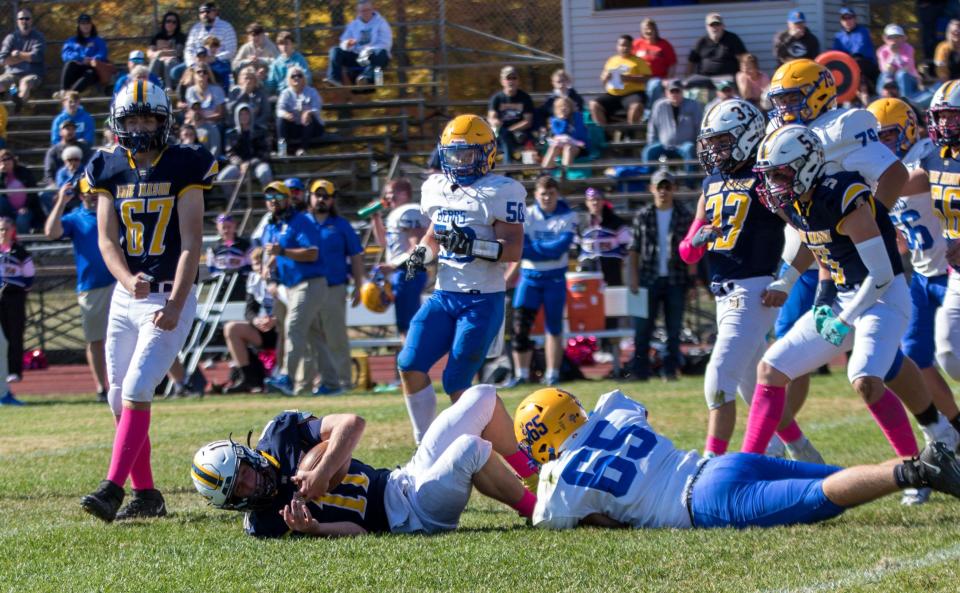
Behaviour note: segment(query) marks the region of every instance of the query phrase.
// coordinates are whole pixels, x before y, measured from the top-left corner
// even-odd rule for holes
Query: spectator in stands
[[[623,286],[623,262],[627,255],[628,246],[632,243],[632,233],[629,223],[617,215],[609,201],[605,199],[602,191],[591,187],[585,191],[585,214],[584,221],[578,225],[578,271],[599,271],[603,273],[604,282],[607,287]],[[623,378],[620,357],[619,338],[602,339],[602,348],[612,354],[612,369],[608,378],[615,379]],[[619,322],[619,317],[606,317],[605,329],[617,329]]]
[[[288,31],[281,31],[276,38],[281,53],[272,61],[266,83],[266,87],[271,94],[278,94],[283,92],[287,85],[287,76],[289,69],[295,66],[300,68],[304,74],[306,84],[310,85],[312,81],[309,66],[304,56],[296,50],[296,46],[293,34]]]
[[[684,307],[688,289],[693,286],[691,268],[679,257],[679,244],[692,220],[692,215],[682,203],[674,201],[673,195],[676,185],[674,178],[666,169],[660,169],[651,177],[651,188],[655,202],[640,209],[633,222],[634,239],[629,252],[630,271],[629,290],[636,295],[641,287],[646,290],[648,301],[648,317],[635,319],[635,354],[631,375],[636,380],[644,381],[650,379],[649,347],[659,309],[663,308],[667,340],[667,353],[664,359],[662,373],[664,379],[671,380],[676,379],[681,358],[679,346]]]
[[[360,239],[348,220],[338,215],[335,201],[336,195],[334,184],[326,179],[316,179],[310,185],[310,213],[320,232],[321,240],[319,247],[323,256],[327,289],[323,295],[323,301],[310,332],[323,338],[314,342],[323,346],[315,353],[322,383],[313,390],[313,395],[338,395],[351,386],[351,372],[350,351],[346,323],[346,290],[348,274],[352,277],[354,288],[351,298],[351,306],[356,307],[360,302],[360,288],[366,279],[363,261],[363,250]]]
[[[207,65],[194,65],[194,84],[187,89],[185,97],[188,105],[200,104],[202,112],[202,119],[203,123],[219,124],[224,118],[226,99],[223,89],[219,85],[211,83],[213,75],[212,70]]]
[[[879,74],[876,53],[869,30],[866,26],[858,24],[855,11],[849,7],[843,7],[839,10],[841,29],[835,34],[832,49],[845,52],[855,59],[860,68],[862,81],[867,83],[868,88],[874,88]]]
[[[190,67],[195,63],[198,50],[204,46],[204,41],[211,36],[217,37],[221,44],[219,53],[216,57],[223,59],[229,63],[233,58],[237,50],[237,40],[236,33],[231,24],[219,17],[219,10],[214,2],[205,2],[199,8],[199,21],[192,26],[187,37],[184,53],[186,66]]]
[[[170,11],[163,15],[160,30],[152,37],[147,50],[147,56],[149,60],[150,73],[164,81],[163,88],[174,88],[176,81],[172,75],[173,68],[183,62],[184,50],[186,42],[186,36],[181,30],[181,22],[178,13]]]
[[[220,40],[214,36],[209,36],[204,42],[208,57],[207,64],[210,68],[213,74],[213,81],[221,87],[225,95],[231,86],[231,63],[220,56]]]
[[[222,389],[224,393],[243,393],[262,390],[265,377],[264,365],[251,352],[252,347],[259,350],[275,350],[278,341],[277,318],[274,314],[274,297],[262,265],[264,257],[262,247],[256,247],[250,252],[251,272],[247,275],[245,302],[244,321],[228,321],[223,328],[223,333],[236,373],[236,379]]]
[[[760,70],[756,56],[750,53],[745,53],[740,58],[740,70],[736,76],[737,89],[740,97],[758,106],[764,105],[766,100],[766,92],[770,84],[770,77]]]
[[[559,157],[563,167],[569,166],[582,151],[588,150],[589,136],[583,120],[583,113],[576,111],[574,101],[567,97],[559,97],[553,103],[554,112],[549,121],[547,136],[548,147],[542,161],[542,168],[549,169],[556,167],[555,160]]]
[[[107,150],[117,145],[116,136],[113,130],[111,129],[108,121],[103,125],[102,142],[97,148]]]
[[[83,150],[78,146],[69,146],[63,150],[61,155],[64,163],[57,171],[55,175],[55,183],[58,191],[65,185],[69,183],[76,178],[81,170],[83,162]]]
[[[774,36],[773,47],[773,54],[779,65],[791,60],[803,58],[814,59],[820,54],[820,44],[816,36],[807,28],[804,13],[798,10],[794,10],[789,13],[787,21],[787,29],[779,32]]]
[[[941,82],[945,82],[955,79],[960,78],[960,20],[954,19],[948,22],[946,30],[946,39],[937,45],[934,54],[934,61],[937,79]]]
[[[748,51],[739,36],[726,30],[722,17],[719,13],[714,12],[707,15],[705,19],[707,34],[698,39],[688,57],[688,63],[687,74],[699,74],[710,77],[722,77],[733,78],[739,69],[739,57]]]
[[[180,126],[178,137],[178,143],[187,146],[199,146],[203,144],[201,143],[195,126],[189,123],[185,123]]]
[[[18,231],[22,233],[30,233],[34,228],[39,228],[44,217],[43,211],[38,193],[23,191],[12,191],[8,193],[0,193],[0,217],[8,218],[14,221]],[[0,190],[25,190],[36,187],[36,183],[32,174],[28,168],[18,163],[14,153],[8,149],[0,149]]]
[[[243,171],[250,170],[260,185],[263,186],[272,181],[272,172],[269,164],[270,142],[268,130],[255,124],[250,106],[245,104],[240,104],[234,112],[234,127],[228,130],[224,136],[223,151],[229,162],[218,175],[217,181],[233,181],[241,178]]]
[[[646,90],[648,99],[647,103],[651,104],[663,96],[663,81],[674,76],[677,58],[674,48],[670,42],[660,37],[658,26],[652,18],[645,18],[641,24],[641,37],[633,41],[632,54],[646,61],[650,67],[652,77],[647,81]]]
[[[215,218],[218,241],[206,251],[206,262],[208,271],[212,277],[225,275],[225,280],[229,282],[229,274],[239,274],[228,300],[233,301],[245,300],[246,290],[245,288],[247,277],[251,270],[251,259],[250,255],[251,245],[249,240],[237,234],[237,223],[229,213],[221,213]]]
[[[45,39],[42,33],[33,28],[32,13],[29,9],[21,8],[17,13],[17,29],[5,37],[0,48],[0,60],[5,68],[0,79],[0,93],[10,90],[16,113],[29,100],[30,92],[41,83],[45,70]]]
[[[265,266],[270,272],[270,277],[286,288],[287,299],[283,321],[285,340],[283,365],[279,375],[264,381],[269,388],[287,395],[293,395],[302,389],[307,380],[296,377],[301,363],[310,349],[311,329],[324,301],[327,288],[324,266],[326,256],[321,257],[319,247],[321,240],[318,227],[308,213],[295,211],[289,204],[289,190],[280,181],[273,181],[264,188],[264,195],[271,217],[260,238],[267,258]]]
[[[565,69],[556,69],[551,76],[551,84],[553,88],[552,92],[542,106],[535,108],[533,129],[540,129],[547,125],[549,119],[553,114],[553,104],[556,99],[562,97],[571,99],[574,103],[575,111],[584,112],[585,103],[583,98],[571,85],[571,80]]]
[[[41,183],[47,187],[54,187],[56,172],[64,164],[62,154],[65,149],[71,146],[78,146],[83,151],[83,162],[86,163],[91,153],[91,148],[87,143],[77,137],[75,124],[69,119],[64,119],[60,125],[60,141],[50,147],[47,151],[44,158],[44,177]]]
[[[17,240],[16,223],[10,218],[0,216],[0,325],[8,343],[7,356],[8,372],[7,383],[19,382],[22,378],[23,368],[23,337],[26,321],[26,298],[34,280],[35,268],[31,255]]]
[[[107,47],[106,43],[99,35],[90,15],[82,13],[77,20],[77,27],[75,35],[67,40],[62,46],[61,55],[64,65],[62,70],[60,87],[62,91],[73,90],[81,92],[99,82],[98,68],[103,64],[108,64]]]
[[[935,47],[938,36],[938,28],[940,19],[958,18],[958,13],[956,2],[949,0],[916,0],[915,7],[918,22],[920,26],[920,37],[923,43],[924,55],[928,59],[935,58]]]
[[[249,66],[253,67],[257,76],[262,80],[266,80],[272,62],[281,54],[277,46],[267,35],[262,24],[255,22],[247,26],[246,31],[249,40],[240,47],[232,63],[233,69],[238,76],[243,69]]]
[[[611,116],[622,110],[626,111],[627,122],[631,124],[639,124],[642,118],[646,97],[645,84],[651,73],[650,67],[645,60],[632,55],[633,38],[629,35],[620,35],[617,44],[617,54],[607,60],[600,77],[605,86],[606,93],[589,102],[592,120],[601,125],[607,124]]]
[[[914,48],[907,42],[904,30],[898,24],[888,24],[884,29],[883,33],[884,45],[877,49],[878,64],[880,71],[877,87],[877,94],[881,93],[884,83],[890,80],[896,81],[901,96],[909,98],[918,90],[919,78],[914,59]]]
[[[127,67],[128,69],[126,73],[118,77],[113,88],[113,96],[117,95],[127,83],[131,80],[137,79],[134,74],[138,67],[142,67],[147,72],[143,78],[163,88],[167,85],[156,75],[151,72],[146,66],[146,54],[141,50],[132,50],[128,57]]]
[[[701,103],[683,96],[683,82],[676,78],[667,84],[667,96],[653,105],[647,127],[647,143],[642,152],[643,161],[649,163],[655,162],[663,155],[673,159],[697,160],[695,144],[703,114]]]
[[[737,96],[737,91],[736,84],[733,80],[719,79],[715,86],[717,94],[711,101],[707,103],[703,110],[704,114],[708,112],[716,105],[726,100],[731,99]]]
[[[519,78],[516,68],[512,66],[506,66],[501,69],[500,78],[502,90],[489,99],[487,119],[497,136],[498,151],[503,157],[503,161],[506,165],[513,160],[515,151],[520,149],[530,142],[533,125],[534,107],[533,101],[529,94],[519,88]]]
[[[222,153],[222,137],[217,125],[206,120],[202,106],[198,101],[190,104],[184,115],[184,126],[189,126],[193,128],[195,136],[194,143],[198,143],[203,146],[216,157],[220,157]]]
[[[371,0],[359,0],[357,4],[357,17],[349,23],[340,37],[339,45],[330,49],[327,77],[327,82],[335,85],[364,84],[373,84],[375,80],[375,68],[386,68],[389,62],[392,43],[392,32],[389,24],[375,9]]]
[[[65,209],[78,196],[75,183],[72,178],[59,189],[56,201],[45,223],[44,232],[47,239],[52,240],[66,238],[72,241],[77,277],[76,291],[81,313],[81,321],[86,349],[87,362],[96,385],[98,401],[107,402],[107,382],[104,347],[109,307],[115,280],[107,268],[99,248],[96,210],[97,206],[97,193],[88,193],[80,195],[82,203],[64,216]],[[64,151],[69,164],[72,151],[80,152],[75,146]],[[79,168],[79,154],[76,161]]]
[[[294,66],[287,71],[287,88],[280,94],[276,108],[278,138],[284,138],[289,148],[297,155],[305,154],[306,148],[322,137],[324,129],[321,113],[322,101],[316,89],[306,84],[304,71],[299,66]]]
[[[95,123],[92,116],[82,107],[79,93],[75,91],[68,91],[64,96],[61,102],[63,109],[54,119],[52,123],[50,140],[51,146],[60,140],[60,127],[63,121],[68,119],[74,122],[77,137],[85,141],[91,147],[95,141]]]
[[[284,179],[283,183],[290,190],[290,204],[293,209],[297,211],[305,211],[309,209],[308,197],[306,194],[306,188],[302,180],[298,177],[290,177]]]
[[[269,98],[253,66],[247,66],[239,72],[237,85],[231,88],[227,100],[227,109],[231,119],[239,104],[245,104],[251,109],[255,125],[261,126],[265,128],[269,126],[273,110],[269,102]]]

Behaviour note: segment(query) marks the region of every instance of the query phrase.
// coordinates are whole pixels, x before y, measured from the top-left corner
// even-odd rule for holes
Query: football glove
[[[418,246],[408,257],[403,264],[406,268],[405,277],[406,282],[412,281],[420,271],[425,271],[425,261],[427,248],[424,246]]]
[[[719,232],[714,228],[708,225],[699,228],[690,242],[693,247],[699,248],[714,240],[719,236]]]
[[[835,346],[840,347],[851,328],[838,317],[831,317],[824,322],[822,328],[819,333],[824,339]]]
[[[819,304],[814,307],[813,312],[815,323],[816,331],[822,335],[823,327],[827,321],[836,317],[836,316],[831,306],[826,304]]]
[[[473,239],[467,235],[463,228],[453,222],[450,229],[436,234],[438,241],[448,252],[459,255],[469,255],[472,247]]]

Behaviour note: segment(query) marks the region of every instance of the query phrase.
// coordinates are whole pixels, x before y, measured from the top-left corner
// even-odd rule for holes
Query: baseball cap
[[[128,57],[128,61],[139,63],[145,63],[146,59],[145,53],[141,50],[134,50],[129,53]]]
[[[905,33],[902,27],[896,24],[889,24],[884,28],[883,33],[883,37],[901,36],[905,36]]]
[[[667,90],[678,89],[683,89],[684,87],[683,81],[680,79],[671,79],[666,86]]]
[[[92,18],[89,14],[83,13],[82,13],[78,16],[77,21],[77,23],[90,23],[92,22]]]
[[[658,187],[661,183],[665,181],[670,183],[671,185],[675,185],[675,179],[668,169],[661,168],[654,173],[651,178],[651,187]]]
[[[723,24],[723,20],[721,14],[716,12],[708,14],[705,19],[705,23],[708,25],[715,23]]]
[[[206,56],[208,55],[208,51],[206,47],[202,46],[196,50],[195,55],[198,57]]]
[[[199,11],[202,12],[218,9],[215,2],[204,2],[199,8]]]
[[[312,182],[310,186],[310,192],[315,194],[319,190],[324,190],[326,194],[332,196],[335,192],[335,187],[333,183],[325,179],[317,179]]]
[[[303,182],[300,178],[296,177],[292,177],[284,180],[284,184],[288,189],[293,190],[305,191],[305,186]]]
[[[796,10],[789,13],[788,18],[788,23],[794,24],[801,23],[805,23],[805,17],[804,13],[798,10]]]
[[[591,187],[588,187],[585,192],[585,197],[588,199],[603,199],[604,195],[602,190]]]
[[[510,75],[517,75],[517,69],[513,66],[506,66],[501,69],[500,74],[500,78],[501,80],[506,78]]]
[[[280,197],[290,197],[290,190],[284,183],[277,181],[272,181],[262,189],[266,200],[280,199]]]
[[[839,15],[842,16],[856,16],[856,15],[855,11],[851,8],[847,7],[841,7],[839,10]]]
[[[216,216],[216,223],[221,223],[229,221],[235,221],[232,215],[228,213],[222,213]]]
[[[81,148],[77,146],[69,146],[62,151],[61,156],[63,161],[67,161],[71,159],[82,159],[83,155],[83,152]]]

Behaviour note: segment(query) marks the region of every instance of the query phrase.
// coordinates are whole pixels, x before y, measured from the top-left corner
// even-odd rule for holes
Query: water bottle
[[[378,66],[374,70],[374,82],[375,86],[382,86],[384,83],[383,72],[382,68]]]
[[[285,138],[282,137],[278,139],[277,145],[278,151],[278,156],[283,157],[287,157],[287,143]]]

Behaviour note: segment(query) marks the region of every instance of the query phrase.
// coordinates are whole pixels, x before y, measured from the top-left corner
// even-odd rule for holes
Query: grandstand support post
[[[448,57],[446,35],[447,16],[446,11],[446,0],[438,0],[439,4],[438,9],[439,16],[438,27],[438,33],[440,49],[440,56],[441,66],[445,69],[448,65]],[[449,99],[449,72],[443,72],[444,82],[441,86],[440,90],[443,102],[446,103]],[[436,70],[433,75],[435,80],[438,78]]]

